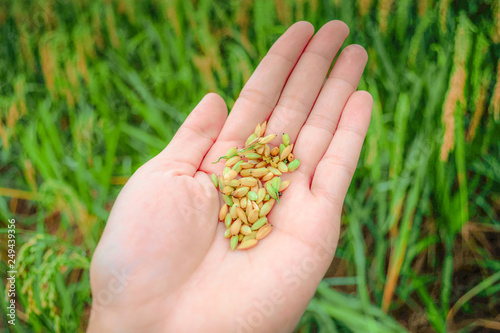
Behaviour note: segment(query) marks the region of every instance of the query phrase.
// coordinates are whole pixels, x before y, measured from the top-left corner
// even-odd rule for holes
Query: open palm
[[[229,116],[224,102],[217,94],[208,94],[193,111],[164,151],[137,170],[118,197],[92,261],[91,278],[94,301],[89,328],[93,332],[269,332],[292,331],[306,308],[333,257],[337,243],[342,204],[353,174],[370,120],[372,98],[367,92],[355,91],[367,60],[366,50],[356,45],[345,47],[327,78],[332,62],[348,33],[347,25],[339,21],[328,22],[311,40],[315,29],[307,22],[296,23],[274,44],[242,91]],[[283,175],[292,182],[268,217],[275,230],[253,249],[231,252],[228,239],[223,236],[225,227],[217,218],[221,200],[210,179],[210,173],[222,174],[223,163],[212,164],[231,147],[242,147],[256,125],[268,119],[267,134],[287,132],[295,144],[294,155],[302,161],[296,173]]]

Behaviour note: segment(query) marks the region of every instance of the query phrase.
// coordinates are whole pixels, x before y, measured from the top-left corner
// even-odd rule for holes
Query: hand
[[[311,38],[314,32],[312,25],[301,21],[290,27],[272,47],[243,89],[229,116],[224,101],[216,94],[207,94],[189,116],[165,150],[137,170],[121,192],[114,206],[92,261],[91,280],[94,301],[89,328],[89,332],[277,332],[293,330],[309,302],[332,260],[338,239],[341,210],[344,198],[354,172],[370,119],[373,98],[365,91],[355,92],[367,60],[367,54],[361,46],[351,44],[342,51],[326,81],[326,76],[334,58],[348,34],[348,27],[338,20],[326,24]],[[292,182],[268,217],[275,230],[249,251],[230,251],[229,239],[223,237],[225,225],[217,222],[221,199],[210,180],[210,173],[222,174],[223,162],[212,164],[231,147],[242,147],[256,125],[268,119],[267,134],[287,132],[295,144],[294,155],[301,160],[300,169],[283,177]],[[280,135],[271,144],[279,142]]]

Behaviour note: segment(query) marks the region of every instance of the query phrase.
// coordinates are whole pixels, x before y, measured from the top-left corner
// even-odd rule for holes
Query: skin
[[[112,210],[104,232],[92,259],[91,283],[94,300],[88,332],[289,332],[294,329],[331,262],[338,240],[341,211],[345,195],[354,173],[371,116],[372,98],[369,93],[356,90],[367,60],[367,54],[360,45],[344,47],[328,76],[334,58],[350,31],[342,21],[330,21],[315,34],[313,26],[307,22],[299,22],[291,26],[271,48],[243,89],[229,116],[223,98],[213,93],[206,95],[191,113],[170,143],[162,152],[137,170],[121,192]],[[210,180],[210,173],[222,174],[223,162],[212,164],[231,147],[242,147],[256,125],[268,119],[266,134],[280,134],[271,144],[278,144],[284,131],[295,144],[294,155],[302,161],[299,170],[281,177],[292,182],[268,217],[274,228],[272,233],[255,247],[246,251],[231,251],[228,239],[224,238],[225,225],[217,222],[221,199]]]

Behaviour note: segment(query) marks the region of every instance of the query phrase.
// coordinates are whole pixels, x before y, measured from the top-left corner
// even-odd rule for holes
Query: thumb
[[[174,169],[179,169],[179,174],[194,176],[199,167],[201,162],[206,154],[218,137],[227,117],[227,107],[222,97],[215,93],[210,93],[205,96],[193,110],[184,122],[171,141],[165,149],[153,159],[158,163],[171,165]]]

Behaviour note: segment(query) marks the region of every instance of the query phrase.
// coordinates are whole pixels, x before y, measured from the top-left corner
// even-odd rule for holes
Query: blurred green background
[[[405,0],[258,0],[254,1],[162,0],[5,0],[0,3],[0,231],[1,274],[5,288],[0,288],[2,330],[18,332],[74,332],[86,329],[91,302],[88,271],[90,259],[118,192],[132,172],[166,146],[188,113],[209,90],[220,93],[231,108],[242,87],[273,42],[293,21],[308,20],[318,28],[331,19],[342,19],[349,25],[351,33],[346,43],[358,43],[366,47],[370,58],[360,88],[370,91],[375,101],[371,126],[345,206],[341,239],[334,264],[298,325],[297,332],[411,332],[444,331],[477,332],[500,329],[500,5],[498,1]],[[6,328],[7,218],[17,220],[18,319],[16,327]]]

